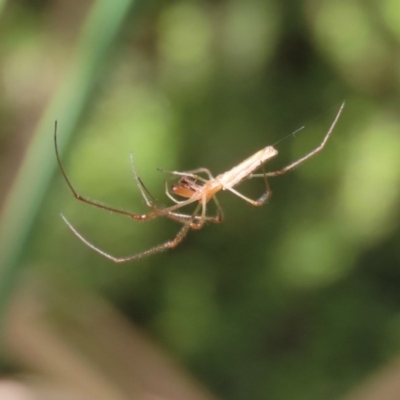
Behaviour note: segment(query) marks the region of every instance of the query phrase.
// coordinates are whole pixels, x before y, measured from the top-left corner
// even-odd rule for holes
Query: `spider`
[[[61,217],[73,233],[85,244],[94,251],[116,263],[122,263],[139,259],[177,246],[185,237],[191,229],[200,230],[206,222],[219,223],[223,222],[223,212],[216,195],[220,190],[227,190],[254,206],[261,206],[268,200],[271,194],[268,178],[282,175],[292,170],[307,160],[323,150],[343,110],[345,102],[340,107],[334,120],[320,145],[304,156],[279,170],[271,172],[266,172],[263,165],[279,153],[273,146],[268,146],[252,155],[230,170],[215,177],[211,173],[208,168],[200,168],[184,172],[159,170],[179,177],[178,182],[169,189],[166,181],[165,189],[166,195],[175,204],[168,207],[156,207],[153,196],[149,193],[136,171],[132,154],[130,156],[133,175],[142,196],[150,211],[145,214],[139,214],[102,204],[81,195],[75,190],[62,165],[57,144],[57,120],[55,124],[54,142],[57,161],[62,174],[74,197],[78,200],[95,207],[115,213],[127,216],[138,221],[150,220],[159,217],[165,217],[177,221],[183,225],[174,238],[140,253],[124,257],[116,257],[100,249],[83,237],[67,219],[64,215],[60,213]],[[262,177],[265,183],[265,191],[258,199],[254,200],[247,197],[233,188],[239,185],[243,180]],[[216,215],[211,216],[206,213],[208,203],[211,199],[216,205]],[[193,203],[197,204],[192,214],[186,214],[179,212],[180,209]],[[260,168],[262,169],[262,173],[252,173]],[[178,196],[184,200],[175,199],[174,195]]]

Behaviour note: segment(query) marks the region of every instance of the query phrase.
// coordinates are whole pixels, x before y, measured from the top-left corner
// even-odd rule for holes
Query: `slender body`
[[[91,200],[77,193],[66,174],[62,165],[57,145],[57,121],[55,127],[54,137],[56,156],[61,172],[75,198],[87,204],[119,214],[125,215],[135,220],[141,221],[148,220],[158,217],[165,217],[176,221],[182,224],[181,229],[173,239],[143,252],[126,257],[116,257],[100,249],[84,238],[62,214],[60,215],[71,230],[81,241],[96,252],[117,263],[132,261],[175,247],[182,241],[190,229],[200,229],[207,222],[220,223],[223,219],[223,212],[215,194],[222,190],[228,190],[254,206],[260,206],[265,203],[271,194],[268,178],[285,174],[323,150],[344,108],[343,102],[334,120],[320,145],[300,159],[279,170],[265,173],[264,164],[279,153],[273,146],[268,146],[257,152],[226,172],[221,174],[214,178],[208,169],[202,168],[186,172],[170,171],[162,171],[180,177],[177,183],[171,186],[172,194],[166,184],[166,194],[175,204],[168,207],[160,207],[156,205],[153,197],[146,188],[137,173],[131,156],[132,171],[138,187],[144,200],[151,211],[145,214],[138,214],[105,205],[96,201]],[[247,197],[239,192],[234,188],[246,179],[262,177],[264,180],[266,189],[258,199],[254,200]],[[212,200],[215,204],[217,212],[214,216],[207,215],[207,203]],[[197,203],[192,214],[180,213],[181,208]],[[174,194],[185,199],[183,200],[175,199]],[[254,174],[261,167],[262,173]]]
[[[222,186],[222,190],[230,189],[240,184],[243,180],[248,179],[253,172],[258,169],[266,162],[278,155],[278,151],[272,146],[268,146],[263,149],[257,152],[230,170],[224,173],[217,176],[216,179]]]

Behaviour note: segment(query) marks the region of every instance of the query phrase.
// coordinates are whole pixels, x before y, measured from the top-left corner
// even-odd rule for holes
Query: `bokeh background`
[[[232,399],[308,399],[398,399],[400,391],[400,223],[400,5],[396,0],[370,1],[344,0],[334,1],[222,0],[216,1],[74,0],[0,1],[0,247],[1,399]],[[280,155],[265,166],[271,172],[302,156],[319,144],[345,99],[346,107],[325,150],[289,174],[271,179],[272,199],[262,208],[253,207],[228,192],[218,196],[225,213],[225,222],[190,233],[179,248],[119,266],[91,251],[71,233],[57,214],[61,210],[89,240],[117,257],[134,254],[174,237],[180,224],[163,219],[140,223],[75,201],[57,167],[53,143],[54,120],[58,120],[60,149],[67,173],[81,195],[142,214],[147,210],[132,177],[129,154],[133,152],[137,169],[148,190],[163,204],[170,204],[164,193],[165,175],[156,168],[182,171],[205,166],[218,175],[263,147],[275,143],[305,124],[305,129],[276,145]],[[263,191],[263,181],[258,179],[245,182],[239,189],[254,199]]]

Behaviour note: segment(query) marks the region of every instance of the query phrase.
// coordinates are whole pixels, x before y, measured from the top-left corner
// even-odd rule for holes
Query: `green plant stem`
[[[60,146],[60,152],[76,128],[87,105],[105,59],[117,38],[126,16],[135,2],[134,0],[97,0],[93,5],[84,24],[74,61],[63,83],[42,118],[33,137],[18,175],[8,196],[0,218],[0,321],[3,321],[9,299],[18,281],[18,277],[22,268],[22,258],[28,237],[31,232],[38,210],[42,203],[56,166],[56,162],[54,154],[52,134],[55,119],[62,123],[62,139]]]

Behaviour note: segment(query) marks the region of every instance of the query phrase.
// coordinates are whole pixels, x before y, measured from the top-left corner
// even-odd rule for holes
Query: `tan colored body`
[[[246,159],[242,162],[225,173],[219,174],[216,178],[212,178],[204,183],[204,185],[198,185],[197,183],[188,181],[191,176],[190,174],[181,179],[181,180],[177,185],[173,185],[172,189],[174,193],[182,197],[201,201],[204,196],[206,202],[210,201],[215,195],[218,192],[222,190],[230,190],[232,189],[250,176],[254,171],[258,169],[266,162],[277,155],[278,151],[273,146],[267,146]]]

